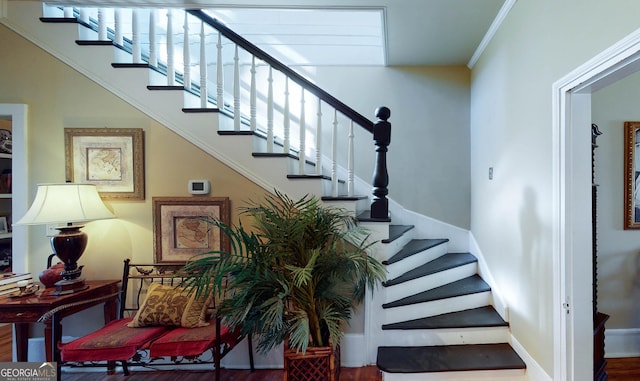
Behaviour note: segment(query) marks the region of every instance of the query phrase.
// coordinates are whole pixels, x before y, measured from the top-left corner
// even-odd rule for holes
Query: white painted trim
[[[489,44],[497,32],[497,31],[506,18],[511,9],[515,4],[518,0],[506,0],[499,11],[471,58],[466,66],[470,69],[473,69],[473,67],[477,62],[482,54]]]
[[[551,381],[553,380],[533,358],[529,354],[521,344],[511,335],[510,345],[522,359],[525,363],[527,367],[526,372],[528,381]]]
[[[572,309],[566,312],[562,304],[566,302],[572,308],[573,302],[569,297],[576,291],[574,281],[580,277],[578,270],[579,262],[573,260],[577,254],[571,234],[575,231],[576,219],[571,217],[577,213],[576,209],[567,203],[573,175],[571,166],[577,160],[575,151],[572,146],[576,139],[573,135],[578,129],[575,117],[577,113],[572,107],[575,100],[583,101],[575,97],[577,90],[587,97],[590,104],[590,91],[621,78],[630,73],[640,58],[640,28],[577,68],[553,84],[552,89],[552,124],[553,150],[552,154],[553,204],[553,265],[554,341],[554,379],[572,381],[579,362],[580,367],[591,369],[592,359],[582,354],[583,348],[576,348],[575,343],[577,339],[573,332],[576,324],[576,316],[587,316],[591,311],[579,311]],[[591,191],[574,188],[571,197],[575,197],[576,191],[584,192]]]
[[[605,336],[605,347],[606,349],[605,358],[613,358],[636,357],[640,356],[640,328],[632,328],[630,329],[606,329]]]
[[[472,232],[469,232],[469,242],[470,252],[478,259],[478,273],[486,283],[487,283],[491,286],[492,302],[493,307],[505,321],[509,322],[509,315],[508,304],[499,292],[499,288],[496,283],[488,266],[481,250]]]
[[[22,216],[26,213],[29,205],[28,201],[30,192],[28,190],[28,161],[27,128],[28,106],[25,104],[0,104],[0,115],[5,116],[10,116],[12,121],[12,145],[13,149],[12,160],[12,209],[13,221],[17,221]],[[14,272],[27,272],[30,270],[28,260],[28,242],[27,237],[28,227],[24,226],[13,226],[12,237],[12,267]]]
[[[345,334],[342,339],[341,344],[341,367],[361,367],[369,364],[367,353],[367,351],[363,349],[366,348],[366,340],[364,334]]]

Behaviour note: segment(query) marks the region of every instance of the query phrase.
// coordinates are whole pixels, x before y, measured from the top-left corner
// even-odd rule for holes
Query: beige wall
[[[550,376],[558,359],[554,358],[553,293],[553,223],[554,219],[552,165],[552,84],[639,27],[638,15],[640,3],[631,0],[591,1],[518,0],[472,72],[471,99],[471,230],[483,252],[497,285],[509,305],[511,329],[517,339]],[[574,311],[578,319],[591,320],[590,311]],[[494,167],[494,180],[487,180],[488,167]],[[589,260],[591,253],[584,253],[584,260]],[[581,347],[577,351],[588,351]]]
[[[36,184],[43,182],[61,182],[65,181],[64,127],[142,128],[145,133],[145,167],[146,197],[144,201],[106,201],[107,206],[116,214],[117,219],[91,222],[84,229],[89,235],[88,247],[79,262],[85,266],[83,273],[88,279],[120,279],[123,261],[126,257],[138,261],[153,261],[152,196],[189,196],[186,182],[190,179],[210,179],[212,187],[211,196],[230,196],[233,214],[232,221],[238,221],[237,207],[249,199],[258,200],[265,194],[264,190],[187,142],[144,114],[100,87],[77,72],[4,27],[0,25],[0,51],[4,52],[0,61],[0,103],[24,103],[29,105],[29,179],[31,200],[35,194]],[[14,255],[28,255],[29,271],[36,274],[45,267],[47,256],[51,251],[44,227],[30,227],[29,253],[14,253]],[[68,324],[71,329],[64,334],[73,334],[73,324]]]

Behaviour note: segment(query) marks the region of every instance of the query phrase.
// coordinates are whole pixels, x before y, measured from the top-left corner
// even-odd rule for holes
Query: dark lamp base
[[[80,278],[67,280],[63,279],[55,283],[56,291],[53,292],[52,295],[64,295],[69,294],[87,289],[89,286],[85,284],[84,279]]]

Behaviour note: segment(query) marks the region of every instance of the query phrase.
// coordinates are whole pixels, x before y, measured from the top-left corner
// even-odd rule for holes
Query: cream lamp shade
[[[115,215],[109,211],[101,199],[99,194],[95,185],[89,184],[65,183],[55,183],[51,184],[39,184],[36,196],[33,203],[27,212],[15,225],[63,224],[85,222],[104,219],[115,218]]]
[[[82,267],[76,264],[83,253],[88,241],[87,235],[80,230],[83,226],[75,223],[82,223],[97,220],[115,218],[102,201],[95,185],[89,184],[64,183],[56,184],[39,184],[34,202],[26,214],[15,225],[28,225],[55,224],[59,233],[51,238],[51,244],[57,257],[61,259],[65,266],[61,280],[55,283],[56,290],[53,294],[58,295],[76,292],[88,288],[81,275]]]

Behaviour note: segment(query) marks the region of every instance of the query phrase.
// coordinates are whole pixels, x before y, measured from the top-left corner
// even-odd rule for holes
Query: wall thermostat
[[[208,180],[189,180],[188,185],[188,190],[190,194],[194,194],[198,195],[207,194],[210,192],[210,184]]]

